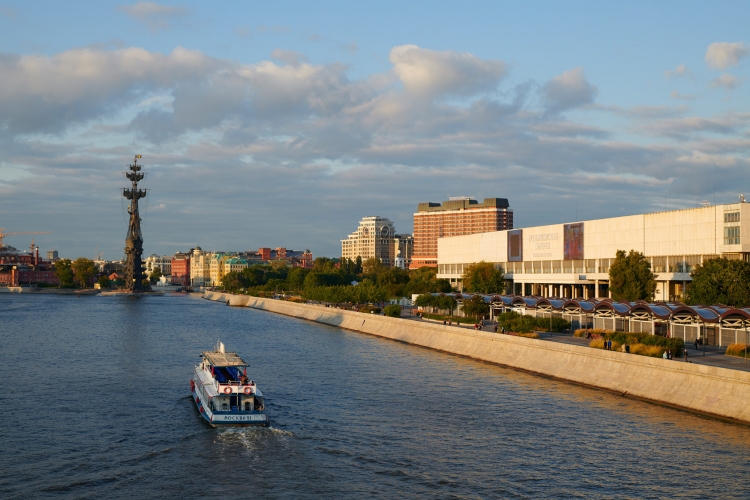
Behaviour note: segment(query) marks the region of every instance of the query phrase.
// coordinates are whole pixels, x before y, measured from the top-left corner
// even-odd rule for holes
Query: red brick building
[[[416,269],[422,267],[437,267],[437,238],[466,235],[478,233],[499,231],[513,228],[513,211],[509,207],[508,200],[501,198],[485,198],[482,203],[468,197],[456,197],[442,203],[419,203],[418,212],[414,214],[414,231],[413,235],[414,247],[410,269]]]
[[[171,263],[171,274],[172,284],[183,286],[190,286],[190,254],[178,253],[173,256]]]

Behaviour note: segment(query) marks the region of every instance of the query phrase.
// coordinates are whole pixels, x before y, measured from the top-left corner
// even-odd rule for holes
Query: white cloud
[[[409,232],[415,203],[428,200],[441,201],[447,191],[510,198],[519,226],[573,220],[569,200],[585,191],[590,210],[614,216],[621,205],[648,212],[650,196],[661,200],[668,186],[674,193],[699,192],[708,165],[726,165],[729,185],[750,181],[747,156],[750,112],[687,117],[687,106],[621,106],[592,104],[597,91],[579,67],[554,78],[540,89],[546,108],[537,107],[536,83],[526,81],[512,88],[497,88],[505,73],[505,64],[455,52],[434,51],[411,46],[395,48],[393,68],[362,78],[348,77],[349,67],[341,63],[313,64],[298,54],[277,51],[274,56],[287,62],[261,61],[249,65],[178,48],[168,55],[137,49],[77,49],[50,56],[1,55],[0,122],[0,213],[17,213],[19,226],[53,225],[62,228],[49,243],[69,255],[95,237],[113,258],[122,252],[121,202],[117,190],[124,185],[121,168],[136,152],[145,156],[150,209],[144,220],[148,253],[169,253],[199,244],[208,249],[242,249],[268,245],[311,248],[318,254],[336,255],[338,241],[368,212],[391,217],[400,231]],[[592,122],[563,119],[557,112],[579,105],[616,115]],[[41,197],[50,209],[42,219],[32,204]],[[248,218],[245,214],[264,210],[272,204],[276,209],[262,218]],[[85,220],[75,216],[91,205],[102,207]],[[323,230],[311,226],[306,220],[328,220]],[[396,182],[392,179],[420,179],[416,182]]]
[[[113,51],[86,49],[74,49],[52,56],[31,55],[27,56],[0,55],[0,71],[3,75],[3,84],[0,88],[0,124],[7,125],[12,132],[60,131],[69,126],[114,112],[131,103],[140,101],[151,92],[160,88],[171,88],[181,81],[196,80],[226,64],[197,52],[177,47],[168,56],[138,48],[129,48]]]
[[[692,77],[693,75],[690,69],[685,66],[685,64],[680,64],[673,70],[667,70],[664,72],[666,78],[677,77]]]
[[[673,99],[682,100],[695,100],[696,98],[697,97],[691,94],[682,94],[676,90],[674,90],[670,93],[670,97]]]
[[[307,57],[300,53],[295,51],[279,49],[277,47],[271,54],[272,58],[286,63],[295,66],[308,61]]]
[[[498,60],[482,60],[469,53],[461,53],[450,51],[437,51],[421,48],[415,45],[403,45],[392,48],[389,58],[393,66],[393,71],[409,94],[429,98],[442,96],[464,96],[487,91],[494,91],[506,73],[506,64]]]
[[[541,92],[547,108],[551,112],[558,112],[577,107],[593,103],[594,99],[598,92],[598,89],[587,81],[582,67],[576,67],[561,74],[553,78],[542,87]]]
[[[743,80],[733,75],[725,73],[720,76],[712,80],[708,85],[712,88],[717,88],[722,87],[728,90],[732,90],[738,87],[742,84]]]
[[[725,69],[731,66],[737,66],[740,60],[750,54],[750,49],[742,42],[726,43],[728,42],[716,42],[709,45],[705,55],[705,59],[709,67],[716,69]]]
[[[143,23],[153,32],[169,28],[169,20],[184,17],[188,11],[182,7],[169,6],[147,1],[140,1],[134,4],[119,6],[118,9],[135,21]]]

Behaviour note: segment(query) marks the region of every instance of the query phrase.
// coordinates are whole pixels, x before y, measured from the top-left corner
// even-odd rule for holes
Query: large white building
[[[682,298],[693,268],[707,259],[718,257],[747,260],[750,253],[750,203],[730,204],[552,225],[443,238],[438,239],[438,278],[447,278],[460,289],[464,269],[470,264],[482,261],[494,263],[506,271],[505,278],[512,281],[512,293],[527,295],[592,298],[608,296],[609,268],[618,250],[636,250],[647,257],[657,278],[656,301],[677,300]]]
[[[396,264],[396,257],[399,256],[404,260],[398,264],[408,266],[413,250],[413,238],[409,235],[397,235],[392,222],[386,218],[375,216],[368,216],[361,220],[356,231],[348,235],[347,239],[341,240],[342,248],[342,258],[356,260],[358,256],[364,261],[370,258],[378,258],[385,266],[392,266]]]

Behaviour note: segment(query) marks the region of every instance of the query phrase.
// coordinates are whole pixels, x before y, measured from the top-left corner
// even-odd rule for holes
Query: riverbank
[[[36,294],[68,295],[96,295],[100,293],[100,290],[96,289],[84,289],[62,288],[32,287],[26,286],[22,287],[0,287],[0,293],[13,293]]]
[[[216,292],[205,292],[204,298],[237,307],[249,307],[326,324],[538,374],[686,410],[705,415],[748,424],[750,419],[750,373],[737,370],[652,358],[565,344],[442,325],[354,312],[314,305]]]

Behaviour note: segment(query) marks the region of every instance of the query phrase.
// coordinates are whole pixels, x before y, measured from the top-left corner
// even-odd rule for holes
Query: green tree
[[[435,305],[436,301],[436,297],[429,293],[425,293],[418,296],[414,302],[417,307],[430,307]]]
[[[478,320],[489,312],[490,308],[489,304],[485,301],[483,297],[479,295],[475,295],[469,300],[463,300],[463,311],[467,316],[474,317]]]
[[[355,275],[359,275],[362,274],[363,270],[363,264],[361,256],[357,256],[355,263],[355,267],[354,272]]]
[[[389,304],[391,305],[386,306],[383,311],[386,316],[393,317],[401,317],[401,308],[399,305],[393,304]]]
[[[149,279],[151,284],[155,284],[161,277],[163,275],[160,267],[159,266],[155,266],[149,276]]]
[[[110,286],[110,282],[109,278],[105,275],[102,275],[98,280],[97,282],[101,288],[109,288]]]
[[[56,277],[59,279],[61,287],[70,287],[73,285],[74,275],[73,271],[71,267],[71,261],[68,259],[61,259],[54,263]]]
[[[642,253],[631,250],[628,254],[623,250],[617,250],[615,262],[611,264],[609,272],[610,283],[609,287],[615,300],[630,302],[638,300],[652,301],[656,287],[656,276],[651,271],[651,266]]]
[[[735,307],[745,307],[750,305],[750,263],[739,260],[729,260],[725,258],[717,258],[704,261],[702,265],[696,266],[691,274],[692,281],[687,289],[687,303],[692,304],[723,304]]]
[[[362,265],[362,272],[363,276],[367,277],[376,281],[378,273],[384,268],[381,262],[378,258],[371,257],[366,260]]]
[[[442,310],[447,310],[452,317],[453,310],[457,307],[457,302],[455,298],[451,296],[447,295],[444,295],[435,297],[435,306]]]
[[[84,257],[80,257],[71,263],[71,269],[74,271],[75,279],[83,289],[88,285],[89,280],[93,277],[96,272],[96,267],[94,262],[90,259]]]
[[[506,286],[503,268],[495,268],[494,264],[483,261],[478,263],[472,264],[465,269],[462,279],[463,283],[463,289],[467,292],[471,293],[494,294],[504,293]]]
[[[304,282],[309,270],[304,268],[299,267],[295,267],[288,272],[287,281],[289,289],[297,291],[301,290],[303,288]]]

